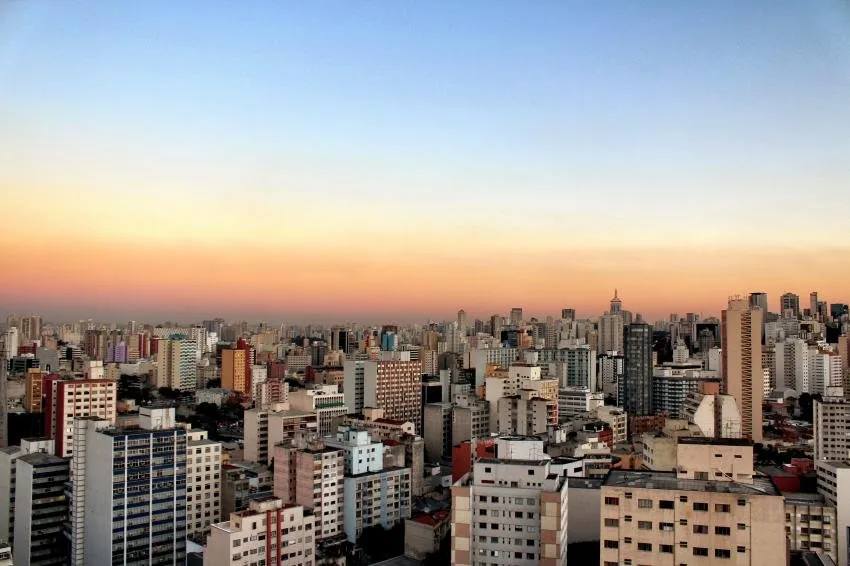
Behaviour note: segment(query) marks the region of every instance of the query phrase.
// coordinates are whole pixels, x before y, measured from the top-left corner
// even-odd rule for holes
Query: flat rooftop
[[[758,476],[753,478],[753,484],[745,484],[736,482],[684,479],[677,478],[676,472],[670,472],[623,470],[612,470],[604,481],[604,486],[631,487],[649,489],[686,491],[697,491],[751,495],[760,495],[777,496],[781,495],[777,488],[769,478]]]
[[[744,438],[725,438],[703,437],[679,437],[678,441],[681,444],[708,445],[717,445],[721,446],[725,445],[730,446],[752,446],[752,443],[748,440]]]

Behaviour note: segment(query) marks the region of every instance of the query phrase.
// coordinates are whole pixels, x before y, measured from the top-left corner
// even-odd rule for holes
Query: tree
[[[221,386],[221,379],[219,378],[214,378],[209,380],[208,380],[206,384],[206,388],[209,389],[220,388]]]
[[[173,389],[170,387],[160,387],[157,391],[160,397],[164,397],[168,399],[176,399],[180,397],[180,391]]]

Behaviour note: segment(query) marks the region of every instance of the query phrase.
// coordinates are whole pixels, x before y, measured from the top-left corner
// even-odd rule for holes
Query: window
[[[696,534],[708,534],[709,530],[707,525],[700,525],[697,524],[693,525],[693,532]]]
[[[716,535],[726,536],[730,536],[731,534],[731,529],[728,527],[720,526],[716,526],[714,530]]]
[[[640,551],[651,552],[652,550],[652,544],[648,543],[640,543],[640,541],[637,545],[638,550]]]
[[[639,499],[638,503],[638,507],[642,509],[650,509],[654,506],[652,500],[648,499]]]
[[[688,542],[686,541],[680,541],[679,545],[681,549],[682,548],[687,548],[688,546]]]
[[[746,530],[746,524],[742,523],[738,523],[737,525],[737,529],[740,530]]]
[[[617,540],[605,540],[604,543],[604,548],[617,549],[619,544]]]
[[[693,505],[693,510],[696,511],[708,511],[708,503],[694,502]]]
[[[523,518],[523,513],[522,511],[518,511],[516,512],[515,513],[515,517],[518,518]]]
[[[529,469],[527,472],[527,473],[529,476],[533,476],[534,474],[534,469]]]
[[[660,552],[663,553],[673,553],[674,549],[673,545],[667,545],[664,544],[660,545]]]
[[[632,492],[625,492],[625,498],[628,499],[632,499]]]
[[[664,509],[674,509],[674,502],[670,500],[662,500],[660,501],[659,502],[659,508]]]
[[[709,479],[708,476],[708,472],[695,472],[694,475],[696,480],[701,480],[706,481]]]
[[[615,497],[605,497],[604,501],[606,505],[619,505],[619,498]]]
[[[624,518],[625,522],[629,523],[632,522],[632,516],[630,515],[626,515]]]
[[[619,520],[615,518],[605,518],[604,521],[604,525],[607,527],[618,527],[619,525]]]
[[[714,554],[716,558],[720,558],[727,559],[731,558],[731,551],[727,549],[715,549],[715,550]]]
[[[632,542],[632,541],[631,537],[624,537],[624,544],[631,544]]]
[[[709,556],[708,549],[709,548],[701,547],[694,547],[692,550],[692,554],[695,556]]]
[[[737,546],[737,552],[740,553],[745,553],[746,551],[746,547],[744,546]]]
[[[683,526],[687,526],[688,522],[687,519],[680,519],[679,522],[680,525]]]
[[[659,530],[663,531],[664,532],[672,532],[674,529],[674,523],[660,522],[659,525]]]
[[[737,505],[740,506],[746,506],[746,500],[744,499],[738,499],[737,501]]]
[[[638,521],[638,529],[643,530],[652,530],[652,522],[648,521]]]
[[[715,512],[721,512],[728,513],[732,510],[729,504],[715,504]]]
[[[681,501],[679,502],[686,503],[688,501],[688,497],[686,496],[680,496],[679,500]]]

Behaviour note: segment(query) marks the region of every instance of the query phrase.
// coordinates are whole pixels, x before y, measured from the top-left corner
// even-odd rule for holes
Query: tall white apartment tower
[[[551,471],[549,459],[545,455],[542,441],[521,439],[516,437],[503,437],[496,440],[498,458],[481,458],[474,463],[472,473],[464,476],[452,486],[451,563],[460,566],[468,565],[505,564],[521,566],[543,565],[565,565],[567,544],[567,481],[565,476]]]

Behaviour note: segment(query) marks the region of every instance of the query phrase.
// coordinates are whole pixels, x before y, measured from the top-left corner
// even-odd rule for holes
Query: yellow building
[[[221,373],[221,387],[223,388],[242,393],[249,394],[248,385],[246,351],[243,349],[226,349],[221,352],[222,356]]]

